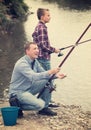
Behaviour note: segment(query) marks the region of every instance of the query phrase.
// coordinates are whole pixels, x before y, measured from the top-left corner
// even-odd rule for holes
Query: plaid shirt
[[[49,41],[48,36],[47,28],[45,24],[43,22],[39,21],[38,25],[36,26],[35,30],[32,35],[34,43],[35,42],[36,42],[39,48],[39,58],[44,59],[50,60],[50,54],[54,52],[55,50],[55,48],[51,46]]]

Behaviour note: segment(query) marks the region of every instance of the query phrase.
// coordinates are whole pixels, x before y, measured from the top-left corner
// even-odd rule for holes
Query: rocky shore
[[[41,130],[39,129],[46,130],[91,130],[91,111],[83,111],[81,107],[79,106],[72,105],[68,106],[68,105],[59,104],[59,107],[55,108],[51,108],[58,113],[57,116],[51,117],[39,115],[38,116],[37,112],[33,111],[25,111],[24,114],[24,118],[20,119],[17,119],[17,124],[14,126],[4,126],[2,116],[0,112],[0,130],[12,130],[10,129],[15,130]],[[4,101],[0,101],[0,108],[2,107],[9,106],[8,102]]]

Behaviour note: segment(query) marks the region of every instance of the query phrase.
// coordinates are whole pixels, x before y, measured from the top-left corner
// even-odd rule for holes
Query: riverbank
[[[58,113],[57,116],[51,117],[38,115],[35,111],[25,111],[24,114],[24,118],[20,119],[17,120],[17,124],[14,126],[4,126],[1,114],[0,112],[0,129],[3,130],[12,130],[10,129],[15,130],[41,130],[39,129],[46,130],[91,130],[91,111],[83,111],[81,107],[80,106],[70,105],[71,106],[60,104],[60,107],[56,108],[51,108]],[[8,102],[4,101],[5,102],[0,102],[0,107],[2,107],[9,106]]]

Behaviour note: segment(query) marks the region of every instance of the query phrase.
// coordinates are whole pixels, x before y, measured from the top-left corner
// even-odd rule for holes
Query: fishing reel
[[[53,85],[54,86],[49,88],[50,90],[50,94],[52,91],[56,91],[56,85],[57,84]]]
[[[60,52],[58,55],[58,57],[63,56],[63,53]]]
[[[50,82],[49,81],[46,85],[46,87],[48,87],[50,91],[49,90],[50,94],[52,91],[56,91],[56,84],[51,86]]]

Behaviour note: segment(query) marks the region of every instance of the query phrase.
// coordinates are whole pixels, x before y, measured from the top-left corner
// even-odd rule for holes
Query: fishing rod
[[[72,47],[64,58],[62,62],[60,63],[58,67],[61,68],[59,67],[63,67],[62,66],[72,52],[79,43],[79,42],[84,35],[90,27],[91,26],[91,22],[86,28],[78,39]],[[46,85],[48,87],[53,79],[54,79],[55,74],[53,74],[48,81]],[[39,98],[44,91],[45,90],[45,86],[39,94],[38,97]],[[50,88],[50,92],[51,92],[56,89],[52,87]]]
[[[69,45],[69,46],[61,48],[59,49],[62,50],[67,49],[74,46],[75,45]],[[91,39],[90,39],[77,43],[80,44],[85,43],[91,41]],[[63,55],[62,53],[59,53],[58,56],[59,57]]]

